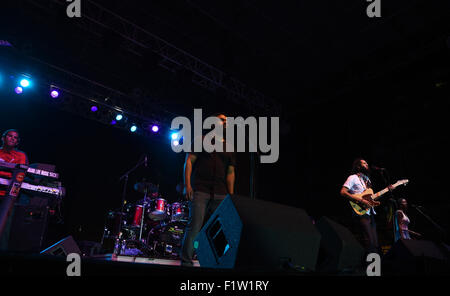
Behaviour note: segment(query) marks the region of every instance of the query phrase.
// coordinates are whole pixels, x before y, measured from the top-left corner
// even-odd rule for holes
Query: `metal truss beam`
[[[238,104],[245,105],[250,111],[257,112],[261,112],[282,113],[280,105],[260,92],[249,87],[239,80],[208,64],[150,32],[109,10],[90,0],[82,0],[82,17],[73,22],[83,29],[99,37],[103,36],[106,30],[111,30],[120,36],[124,42],[122,45],[128,51],[142,58],[146,50],[150,50],[161,56],[163,61],[158,64],[161,66],[172,71],[173,68],[168,67],[168,63],[188,70],[193,73],[192,82],[211,91],[215,91],[219,88],[223,88],[226,92],[226,98]],[[44,5],[42,1],[32,0],[26,0],[39,7],[49,9],[55,9],[55,5],[51,5],[53,2],[64,8],[69,4],[64,0],[50,0]]]

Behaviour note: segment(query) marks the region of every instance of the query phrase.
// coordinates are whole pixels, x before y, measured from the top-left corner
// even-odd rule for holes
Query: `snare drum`
[[[152,206],[152,209],[149,215],[149,217],[153,220],[162,220],[166,218],[167,217],[168,205],[167,201],[166,200],[162,198],[157,198]]]

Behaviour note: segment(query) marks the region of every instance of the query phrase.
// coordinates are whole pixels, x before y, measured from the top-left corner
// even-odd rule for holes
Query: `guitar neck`
[[[377,200],[378,199],[383,195],[389,191],[388,187],[386,187],[386,188],[374,194],[372,198],[373,200]]]

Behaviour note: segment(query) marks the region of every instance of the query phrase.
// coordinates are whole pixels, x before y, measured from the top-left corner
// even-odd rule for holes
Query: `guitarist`
[[[378,237],[377,235],[375,217],[376,213],[373,207],[379,205],[380,202],[370,199],[365,199],[357,195],[363,192],[368,188],[371,188],[372,185],[369,177],[370,171],[368,163],[363,158],[359,158],[354,161],[352,167],[352,173],[343,185],[340,192],[342,196],[369,209],[366,214],[359,216],[352,212],[355,219],[360,226],[362,231],[365,248],[368,253],[379,253]]]

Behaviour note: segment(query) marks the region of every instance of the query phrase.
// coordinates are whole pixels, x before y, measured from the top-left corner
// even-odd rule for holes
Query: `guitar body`
[[[388,187],[387,187],[382,190],[374,194],[373,190],[370,188],[367,189],[363,192],[359,194],[355,194],[356,196],[366,200],[371,200],[375,201],[379,199],[382,195],[389,191]],[[366,206],[360,204],[353,201],[349,201],[350,204],[354,211],[357,215],[361,216],[365,214],[369,211],[370,208],[364,207]],[[393,184],[389,186],[393,189],[394,189],[401,185],[404,185],[408,184],[409,180],[405,179],[404,180],[400,180]]]
[[[351,201],[350,200],[350,204],[354,211],[357,215],[361,216],[365,214],[369,211],[369,208],[364,207],[358,203]],[[367,200],[369,199],[373,199],[374,192],[373,191],[370,187],[363,192],[359,194],[354,194],[357,196]]]

